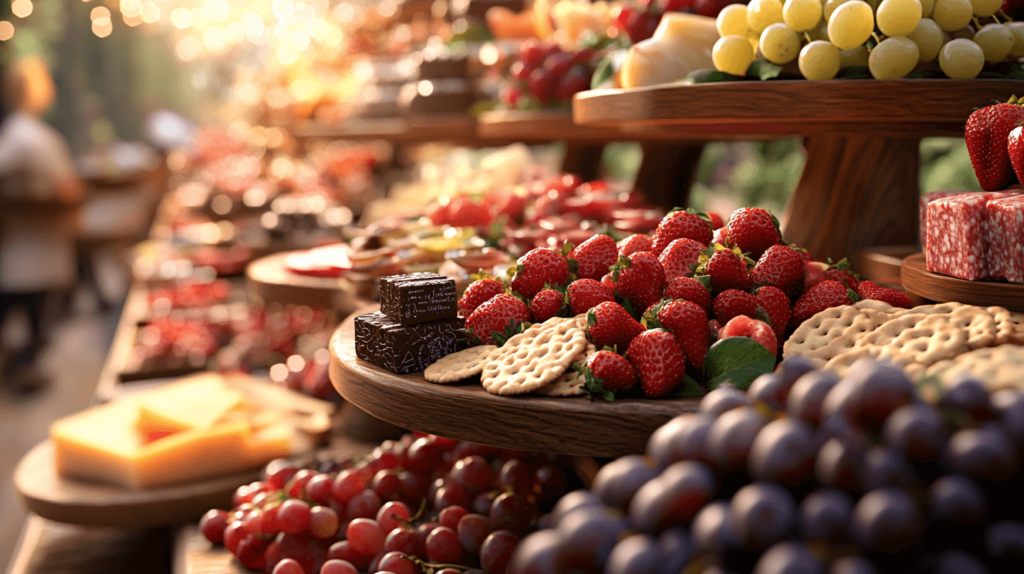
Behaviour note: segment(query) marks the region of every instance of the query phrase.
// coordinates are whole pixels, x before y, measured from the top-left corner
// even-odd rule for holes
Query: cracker
[[[950,314],[966,306],[964,304],[956,302],[948,302],[929,305],[924,305],[915,307],[908,309],[901,309],[897,308],[893,314],[894,318],[910,314],[922,314],[926,315],[945,314]]]
[[[588,342],[587,346],[583,352],[576,356],[572,364],[567,368],[565,373],[547,386],[537,390],[537,394],[554,397],[577,396],[586,394],[585,388],[585,379],[576,369],[577,366],[586,362],[592,354],[596,353],[596,348],[593,344]]]
[[[893,363],[903,366],[913,363],[930,365],[941,360],[951,358],[968,350],[968,331],[951,321],[951,316],[938,315],[927,318],[902,332],[890,342],[879,347],[879,356],[890,359]]]
[[[488,392],[499,395],[514,395],[535,391],[548,385],[562,375],[573,361],[587,347],[586,332],[579,327],[575,318],[551,318],[536,329],[532,326],[522,333],[511,337],[503,346],[492,353],[483,368],[481,375],[481,383]]]
[[[784,358],[796,355],[807,357],[828,360],[853,348],[858,339],[875,329],[888,319],[889,315],[881,311],[867,308],[859,309],[854,306],[841,306],[827,309],[813,316],[802,323],[784,344],[783,352]]]
[[[1010,343],[1017,343],[1024,342],[1018,340],[1018,327],[1010,311],[1002,307],[994,306],[986,308],[986,311],[991,314],[996,324],[996,339],[994,345],[1000,345]]]
[[[833,358],[827,362],[824,368],[835,372],[841,376],[845,376],[846,372],[854,363],[863,358],[874,359],[879,357],[881,351],[879,347],[863,347],[856,348],[841,354]]]
[[[489,355],[498,347],[494,345],[483,345],[470,347],[443,357],[426,368],[424,372],[424,377],[427,381],[437,383],[449,383],[461,380],[480,374]]]
[[[853,304],[853,307],[863,310],[872,310],[884,313],[892,314],[903,309],[895,307],[888,303],[881,301],[867,299],[863,299]]]
[[[1024,347],[1018,345],[1008,344],[994,347],[982,348],[964,354],[954,359],[937,363],[928,368],[925,374],[939,376],[944,384],[948,385],[959,375],[970,375],[980,379],[991,392],[1005,388],[1020,389],[1024,388],[1024,381],[1021,377],[1021,373],[1024,369]]]

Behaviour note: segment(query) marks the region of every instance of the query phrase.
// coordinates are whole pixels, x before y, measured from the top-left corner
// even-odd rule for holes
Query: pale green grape
[[[730,4],[721,10],[716,21],[716,25],[718,32],[721,37],[732,35],[744,35],[749,29],[746,18],[747,10],[746,6],[741,4]]]
[[[1002,60],[1008,56],[1013,48],[1015,42],[1013,33],[1009,28],[1002,24],[993,23],[984,26],[974,35],[974,42],[982,48],[986,61],[991,62],[996,62]]]
[[[844,68],[852,66],[868,66],[868,61],[869,57],[867,48],[864,46],[860,46],[850,50],[840,50],[840,56],[841,60],[840,67]]]
[[[826,0],[823,6],[823,16],[826,22],[830,20],[832,13],[841,5],[851,0]]]
[[[967,26],[959,30],[948,33],[949,40],[956,39],[967,39],[973,41],[975,30],[973,26]]]
[[[808,43],[800,52],[798,63],[801,74],[808,80],[828,80],[833,79],[840,69],[841,63],[840,50],[829,42],[819,40]]]
[[[972,20],[973,10],[970,0],[935,0],[935,5],[932,14],[932,18],[940,27],[943,31],[952,32],[959,30],[967,26]]]
[[[786,0],[783,9],[783,15],[784,21],[789,27],[798,32],[802,32],[810,30],[816,27],[822,21],[822,6],[819,0]]]
[[[871,50],[869,58],[869,69],[873,77],[877,79],[894,79],[903,78],[912,71],[919,61],[920,57],[917,45],[907,37],[899,36],[885,39]]]
[[[922,6],[918,0],[883,0],[877,10],[876,19],[879,30],[887,36],[906,36],[913,32],[922,16]]]
[[[1001,8],[1002,0],[970,0],[972,5],[973,15],[979,17],[990,17]]]
[[[1024,56],[1024,22],[1012,22],[1007,24],[1011,31],[1014,37],[1014,45],[1011,51],[1011,54],[1016,57],[1020,57]]]
[[[930,18],[933,12],[935,4],[935,0],[921,0],[922,10],[922,17],[926,18]]]
[[[800,50],[800,39],[796,32],[784,23],[777,23],[769,26],[761,33],[759,45],[761,54],[770,62],[781,65],[788,63],[797,58]]]
[[[755,55],[756,56],[758,49],[760,36],[752,31],[748,30],[744,36],[750,44]]]
[[[807,32],[810,37],[812,41],[815,40],[820,40],[829,41],[827,23],[825,20],[821,20],[815,27]]]
[[[874,28],[874,20],[872,11],[869,5],[861,0],[852,0],[843,4],[836,9],[829,20],[828,31],[830,41],[841,49],[852,49],[863,44],[870,38]]]
[[[716,69],[722,72],[739,76],[743,76],[754,59],[754,51],[750,43],[743,35],[731,35],[720,38],[713,47],[712,59]]]
[[[938,57],[940,68],[949,78],[958,79],[974,79],[980,73],[984,65],[984,52],[975,42],[965,39],[954,39],[943,46]]]
[[[928,18],[922,18],[915,30],[907,37],[917,45],[920,53],[920,62],[926,62],[934,60],[937,56],[945,40],[942,30],[939,27],[934,21]]]
[[[783,7],[780,0],[751,0],[747,7],[746,19],[750,30],[759,34],[771,24],[783,22]]]

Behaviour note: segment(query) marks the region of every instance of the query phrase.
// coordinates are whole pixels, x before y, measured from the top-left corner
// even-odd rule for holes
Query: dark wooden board
[[[918,253],[904,259],[901,269],[903,287],[907,291],[927,300],[941,302],[955,301],[967,304],[983,306],[1001,306],[1013,311],[1024,311],[1024,285],[1004,282],[984,281],[970,281],[934,273],[928,271],[924,253]]]
[[[256,295],[266,303],[275,302],[283,304],[292,304],[336,310],[339,316],[345,316],[370,303],[355,294],[355,287],[343,277],[334,279],[308,276],[290,272],[285,266],[285,260],[292,253],[284,252],[263,257],[250,263],[246,270],[246,277],[250,292]]]
[[[611,403],[592,401],[585,397],[551,398],[536,396],[503,397],[487,393],[477,381],[460,384],[438,385],[427,382],[420,372],[399,376],[357,358],[354,349],[354,314],[344,321],[331,339],[330,377],[336,389],[350,402],[374,416],[404,428],[493,446],[580,456],[612,457],[643,452],[650,433],[678,414],[697,411],[697,399],[654,400],[621,399]],[[374,306],[359,312],[373,312]]]
[[[861,279],[869,280],[879,284],[898,288],[901,282],[900,275],[903,259],[920,251],[920,247],[916,245],[888,245],[867,248],[857,251],[850,260],[852,270],[860,275]]]
[[[251,574],[224,546],[214,546],[202,535],[197,526],[193,524],[181,528],[176,536],[171,573],[176,574]]]
[[[692,85],[670,84],[643,88],[582,91],[574,97],[573,113],[576,123],[584,125],[663,129],[676,130],[678,139],[725,139],[776,138],[827,133],[848,135],[857,133],[896,137],[914,137],[942,135],[961,136],[966,118],[977,108],[990,104],[993,100],[1004,101],[1024,87],[1024,81],[995,79],[975,80],[868,80],[727,82]]]

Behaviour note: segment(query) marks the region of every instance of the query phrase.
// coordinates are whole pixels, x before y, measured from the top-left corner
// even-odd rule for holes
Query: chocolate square
[[[462,320],[457,318],[421,323],[411,326],[403,326],[379,312],[356,316],[355,321],[355,346],[357,357],[398,374],[402,374],[422,370],[442,357],[455,352],[463,348]]]
[[[380,281],[380,290],[381,312],[394,321],[404,326],[457,317],[457,301],[455,280],[433,273],[415,273],[411,274],[382,277]]]

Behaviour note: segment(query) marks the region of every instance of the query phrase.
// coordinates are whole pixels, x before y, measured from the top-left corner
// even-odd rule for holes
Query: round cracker
[[[531,328],[509,339],[505,344],[490,355],[483,368],[481,375],[481,383],[488,392],[499,395],[514,395],[536,391],[548,385],[564,373],[576,356],[587,347],[586,333],[574,318],[553,318],[540,325],[538,329]]]
[[[459,381],[479,374],[482,370],[488,356],[498,347],[494,345],[483,345],[470,347],[443,357],[426,368],[423,375],[427,381],[435,383],[449,383]]]

